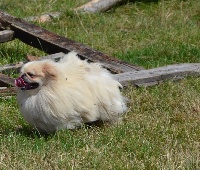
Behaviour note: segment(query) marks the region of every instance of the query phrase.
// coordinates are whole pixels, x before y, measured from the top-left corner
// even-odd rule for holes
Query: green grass
[[[199,169],[200,165],[199,155],[200,145],[200,78],[190,78],[175,82],[170,81],[153,87],[145,88],[130,87],[123,90],[123,94],[130,99],[129,110],[124,116],[123,124],[112,126],[106,125],[102,127],[85,128],[77,130],[64,130],[48,136],[41,135],[26,123],[19,112],[15,97],[5,98],[0,97],[0,169],[103,169],[189,169],[193,170]],[[1,9],[15,16],[23,18],[50,12],[62,11],[63,13],[59,18],[47,23],[34,23],[51,31],[92,47],[105,53],[147,68],[152,68],[177,63],[200,62],[200,0],[137,1],[130,1],[116,7],[105,13],[93,14],[76,14],[71,9],[87,1],[69,0],[49,1],[48,6],[44,0],[37,1],[17,0],[0,0],[0,9]],[[0,44],[0,64],[14,63],[19,61],[23,61],[27,54],[42,56],[46,54],[17,40],[8,43]]]

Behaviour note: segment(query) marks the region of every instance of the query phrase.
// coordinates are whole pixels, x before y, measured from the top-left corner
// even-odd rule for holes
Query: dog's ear
[[[46,62],[43,67],[43,70],[42,70],[45,76],[46,77],[55,78],[57,73],[55,66],[54,67],[53,63]]]

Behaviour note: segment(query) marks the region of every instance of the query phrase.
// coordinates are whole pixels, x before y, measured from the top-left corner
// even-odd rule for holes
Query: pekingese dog
[[[25,120],[39,131],[49,133],[62,129],[73,129],[79,127],[85,123],[92,122],[99,120],[107,122],[117,122],[121,120],[122,113],[127,110],[125,99],[120,93],[119,87],[122,87],[120,83],[113,78],[111,74],[98,63],[89,63],[85,60],[80,60],[75,52],[70,52],[57,62],[50,60],[33,61],[25,64],[21,69],[21,76],[15,80],[15,83],[18,88],[17,93],[17,100],[22,114]]]

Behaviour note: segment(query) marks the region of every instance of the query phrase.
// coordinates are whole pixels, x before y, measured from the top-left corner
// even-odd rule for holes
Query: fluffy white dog
[[[99,120],[111,122],[118,122],[121,118],[122,113],[127,110],[125,99],[120,93],[119,87],[121,87],[121,85],[118,81],[114,80],[111,74],[99,64],[95,63],[89,63],[86,61],[80,60],[75,52],[71,52],[63,57],[58,63],[51,60],[33,61],[26,64],[22,67],[20,77],[15,80],[15,83],[18,88],[17,98],[21,113],[26,121],[41,132],[51,133],[64,128],[73,129],[82,125],[82,124]]]

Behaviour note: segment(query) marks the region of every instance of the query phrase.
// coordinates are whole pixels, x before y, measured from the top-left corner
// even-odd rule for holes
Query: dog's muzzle
[[[26,75],[22,75],[22,76],[17,78],[16,80],[15,78],[15,85],[20,88],[22,89],[20,90],[27,90],[36,89],[39,85],[39,84],[35,82],[33,83],[26,81],[27,77],[26,79]]]

